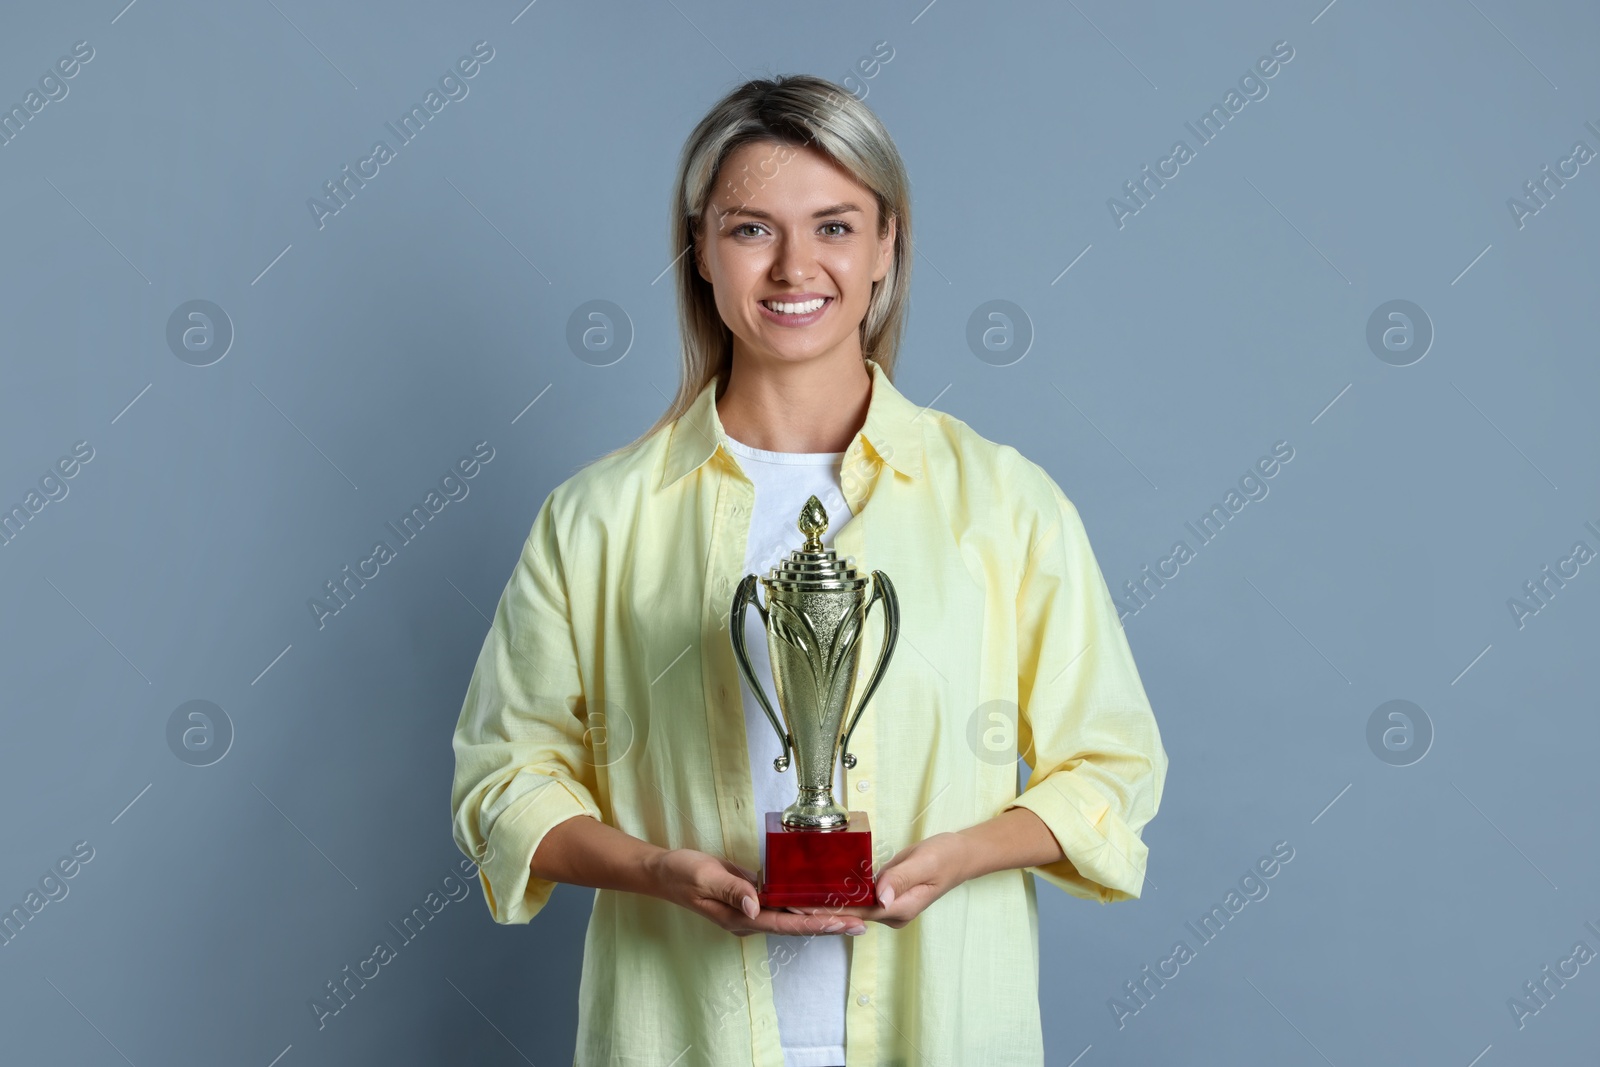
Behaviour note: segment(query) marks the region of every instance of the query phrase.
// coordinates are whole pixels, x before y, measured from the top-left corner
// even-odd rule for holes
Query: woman
[[[687,140],[673,196],[684,375],[672,407],[637,441],[588,465],[551,492],[539,511],[475,667],[454,738],[453,828],[458,846],[480,862],[480,880],[495,921],[525,924],[544,907],[557,881],[596,888],[580,984],[577,1064],[1014,1064],[1042,1064],[1035,885],[1027,870],[1071,894],[1102,903],[1139,897],[1148,853],[1138,834],[1158,809],[1168,761],[1136,668],[1076,510],[1042,468],[949,415],[912,404],[890,382],[908,305],[911,246],[908,181],[892,140],[868,108],[827,80],[804,76],[747,82],[715,106]],[[863,573],[884,569],[900,595],[901,627],[892,662],[850,741],[858,763],[840,776],[840,801],[871,818],[879,904],[825,909],[762,909],[756,900],[765,813],[795,798],[794,777],[773,770],[779,740],[738,672],[727,627],[736,584],[800,546],[796,516],[814,493],[829,515],[823,541]],[[873,618],[861,643],[861,664],[875,664],[884,636]],[[755,654],[766,645],[758,614],[748,613],[746,644]],[[1019,755],[1033,770],[1019,795]]]

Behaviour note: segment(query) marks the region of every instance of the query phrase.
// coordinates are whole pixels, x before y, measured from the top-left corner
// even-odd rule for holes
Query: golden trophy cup
[[[833,790],[836,763],[850,769],[857,763],[848,743],[862,713],[883,678],[899,632],[899,608],[894,586],[880,569],[865,578],[821,542],[829,518],[814,494],[802,508],[797,525],[806,540],[765,577],[749,574],[740,583],[733,598],[730,632],[738,667],[779,736],[782,753],[773,763],[779,773],[789,769],[792,754],[799,786],[797,799],[782,812],[765,813],[767,854],[758,896],[765,907],[875,904],[870,823],[865,811],[850,811],[836,802]],[[883,601],[884,641],[878,661],[849,720],[845,715],[861,657],[859,642],[870,608]],[[746,610],[753,603],[764,622],[781,721],[749,662],[744,629]],[[765,590],[766,605],[757,596],[758,584]]]

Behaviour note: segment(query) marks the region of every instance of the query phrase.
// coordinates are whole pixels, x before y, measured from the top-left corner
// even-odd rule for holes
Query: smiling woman
[[[686,141],[671,202],[683,369],[673,404],[640,438],[578,470],[543,501],[485,640],[455,729],[454,840],[469,857],[491,849],[478,874],[496,922],[528,923],[562,882],[595,888],[579,993],[578,1066],[643,1062],[828,1067],[848,1063],[1043,1064],[1035,878],[1101,904],[1139,897],[1148,851],[1138,835],[1158,809],[1167,762],[1152,712],[1076,508],[1041,467],[951,415],[912,403],[891,380],[910,299],[910,184],[890,136],[866,105],[823,78],[798,76],[744,83],[712,108]],[[806,910],[759,905],[765,815],[795,798],[796,779],[774,765],[783,741],[739,670],[730,629],[736,587],[801,541],[795,517],[825,500],[826,526],[809,532],[859,572],[890,571],[900,606],[896,656],[854,723],[839,793],[871,825],[876,902]],[[1003,752],[972,739],[999,708],[1015,710]],[[888,637],[875,625],[860,638],[861,662],[876,663]],[[743,647],[755,653],[768,643],[760,618],[744,614]],[[1020,753],[1033,765],[1027,789],[1018,793]]]
[[[760,189],[760,200],[773,208],[758,207],[745,200],[742,189],[721,190],[709,207],[716,220],[716,233],[707,232],[705,216],[696,244],[696,270],[711,284],[722,320],[737,338],[787,363],[813,359],[844,349],[861,358],[858,328],[865,318],[874,287],[888,272],[895,245],[896,218],[890,216],[879,223],[879,210],[850,175],[815,149],[752,142],[730,154],[725,166],[739,171],[758,161],[777,160],[779,171]]]

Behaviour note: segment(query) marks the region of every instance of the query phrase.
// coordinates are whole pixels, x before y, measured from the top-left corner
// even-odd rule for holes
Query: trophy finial
[[[821,538],[828,526],[828,516],[821,502],[816,495],[811,495],[801,510],[797,525],[806,538],[802,551],[817,553],[823,550]]]

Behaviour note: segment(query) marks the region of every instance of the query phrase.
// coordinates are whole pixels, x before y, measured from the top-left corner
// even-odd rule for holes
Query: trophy
[[[763,578],[751,573],[740,582],[733,599],[730,633],[738,666],[780,738],[783,753],[773,761],[777,772],[788,770],[793,755],[799,787],[797,799],[782,812],[765,813],[766,862],[757,899],[766,907],[874,904],[877,896],[872,874],[871,830],[867,812],[843,808],[833,797],[834,767],[841,758],[845,769],[857,764],[848,744],[859,718],[882,679],[899,632],[899,607],[893,585],[882,571],[873,571],[869,582],[821,542],[829,517],[814,494],[801,510],[797,524],[806,541]],[[878,660],[851,717],[845,717],[860,658],[859,640],[870,608],[882,599],[885,640]],[[754,603],[766,628],[774,686],[782,713],[781,722],[750,664],[744,638],[745,609]],[[756,597],[757,584],[765,588],[766,606]]]

